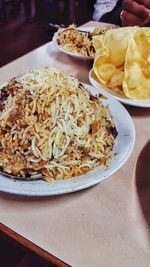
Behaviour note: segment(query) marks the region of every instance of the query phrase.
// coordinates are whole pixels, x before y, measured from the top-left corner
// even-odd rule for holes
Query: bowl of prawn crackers
[[[92,70],[90,71],[89,78],[92,84],[97,87],[101,90],[107,92],[120,101],[126,104],[142,107],[150,107],[150,40],[150,28],[142,27],[144,28],[134,27],[123,27],[125,28],[110,29],[100,36],[93,37],[93,43],[95,50],[95,56]]]

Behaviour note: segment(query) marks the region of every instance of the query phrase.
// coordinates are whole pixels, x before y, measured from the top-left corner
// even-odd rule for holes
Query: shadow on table
[[[150,140],[145,146],[139,156],[137,162],[135,170],[135,180],[136,192],[138,197],[139,203],[141,207],[144,217],[147,223],[149,228],[150,228]]]
[[[133,189],[134,205],[137,224],[137,228],[142,228],[138,226],[143,225],[142,226],[143,231],[141,233],[143,238],[148,241],[148,244],[150,244],[150,139],[149,141],[145,146],[141,152],[137,160],[136,166],[135,167],[133,185]],[[140,221],[140,225],[137,223]]]
[[[150,115],[150,109],[148,108],[137,107],[133,106],[125,105],[124,106],[128,111],[131,116],[140,117],[149,117]]]

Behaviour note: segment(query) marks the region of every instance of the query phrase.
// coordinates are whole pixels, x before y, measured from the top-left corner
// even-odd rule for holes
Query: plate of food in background
[[[85,59],[90,60],[94,59],[95,54],[95,50],[92,42],[93,38],[93,36],[101,35],[102,34],[109,29],[117,27],[117,26],[112,24],[102,23],[102,27],[81,27],[77,28],[75,25],[71,25],[68,27],[60,27],[56,33],[54,35],[52,41],[55,47],[56,47],[62,52],[71,56],[81,59]]]
[[[101,182],[121,168],[128,159],[133,149],[135,140],[135,129],[131,117],[123,106],[119,102],[112,98],[99,94],[99,90],[89,85],[80,83],[77,79],[53,68],[42,68],[29,71],[12,79],[5,84],[1,89],[0,134],[0,191],[14,194],[32,196],[45,196],[62,194],[77,191],[86,188]]]
[[[150,28],[129,27],[124,28],[120,28],[107,31],[102,37],[97,36],[93,38],[93,43],[96,52],[93,67],[89,74],[89,79],[92,85],[97,87],[102,92],[106,92],[118,100],[125,104],[131,105],[139,107],[150,107],[150,48],[149,44],[150,34]]]

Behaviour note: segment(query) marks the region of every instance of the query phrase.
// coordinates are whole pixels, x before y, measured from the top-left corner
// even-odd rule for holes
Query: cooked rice
[[[108,107],[103,105],[98,96],[93,96],[78,80],[59,71],[47,68],[40,68],[32,71],[11,80],[1,89],[0,97],[1,101],[0,108],[0,164],[1,168],[4,172],[18,176],[27,177],[40,174],[48,181],[52,180],[65,179],[81,175],[94,168],[100,165],[106,165],[111,158],[112,154],[112,150],[117,133],[114,122]]]
[[[93,44],[92,37],[98,35],[103,34],[106,30],[110,29],[110,27],[102,28],[96,28],[91,32],[83,33],[78,30],[74,25],[70,25],[69,27],[65,28],[60,28],[57,33],[57,41],[59,46],[65,50],[77,54],[84,56],[88,56],[94,59],[95,51]]]

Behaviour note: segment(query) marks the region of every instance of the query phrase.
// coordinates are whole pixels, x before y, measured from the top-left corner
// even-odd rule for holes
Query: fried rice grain
[[[79,29],[74,25],[70,25],[69,27],[65,28],[60,28],[57,33],[57,42],[59,46],[65,50],[82,56],[94,58],[95,54],[95,49],[93,43],[93,36],[104,34],[109,28],[110,30],[110,26],[108,26],[104,28],[96,28],[91,32],[86,32],[84,33],[79,31]]]
[[[27,178],[37,175],[41,175],[47,181],[62,179],[66,179],[81,175],[100,165],[106,165],[111,158],[113,148],[117,134],[115,123],[108,107],[104,105],[98,96],[94,96],[75,78],[57,70],[48,68],[39,68],[31,71],[17,78],[14,78],[5,85],[0,91],[0,168],[6,173]]]

